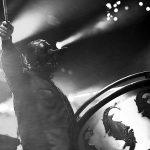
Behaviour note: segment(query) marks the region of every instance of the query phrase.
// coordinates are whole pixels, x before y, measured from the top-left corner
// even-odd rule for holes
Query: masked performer
[[[23,54],[16,48],[12,42],[11,37],[13,31],[13,27],[10,23],[3,21],[0,27],[0,35],[2,39],[2,57],[1,55],[2,66],[8,83],[13,94],[14,102],[14,107],[18,122],[18,134],[20,137],[23,150],[71,150],[71,143],[68,132],[70,121],[73,116],[73,111],[71,106],[67,98],[54,83],[52,80],[53,74],[56,68],[57,68],[57,64],[54,51],[51,48],[50,44],[44,40],[41,39],[30,42],[27,47]]]

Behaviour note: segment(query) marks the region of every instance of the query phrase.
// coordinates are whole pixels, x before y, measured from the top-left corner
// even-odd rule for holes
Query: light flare
[[[57,48],[60,49],[63,47],[61,42],[57,42],[56,45]]]
[[[42,2],[37,2],[35,3],[28,3],[12,23],[15,29],[13,35],[13,41],[14,43],[22,40],[29,37],[46,30],[51,27],[59,24],[60,23],[56,17],[55,18],[55,14],[54,9],[50,9],[50,5],[46,3]]]
[[[28,37],[33,35],[34,33],[39,32],[39,28],[42,28],[39,26],[42,26],[41,17],[43,16],[35,13],[34,15],[34,11],[31,12],[30,10],[29,12],[25,14],[18,19],[12,23],[15,28],[14,32],[12,38],[13,36],[13,41],[14,43],[24,39]]]
[[[87,37],[89,37],[103,31],[107,30],[112,23],[112,21],[108,21],[107,18],[108,17],[104,17],[102,18],[95,23],[92,23],[92,25],[89,25],[79,31],[66,39],[60,42],[59,41],[59,45],[61,45],[61,47],[65,46],[74,42],[78,42],[76,41],[83,39]]]
[[[150,7],[146,7],[146,11],[150,11]]]
[[[87,25],[82,29],[77,32],[66,39],[60,42],[59,44],[61,44],[63,46],[67,45],[82,39],[95,35],[99,33],[106,32],[115,28],[122,25],[123,24],[125,25],[129,22],[125,21],[132,18],[134,14],[134,19],[132,19],[132,21],[138,18],[138,15],[140,15],[140,11],[137,11],[137,7],[136,6],[133,10],[132,9],[133,13],[132,15],[126,13],[128,12],[125,11],[129,10],[129,6],[125,6],[120,10],[118,10],[117,6],[121,4],[121,1],[117,1],[113,6],[109,3],[106,4],[106,6],[109,10],[106,15],[107,16],[101,16],[100,19],[97,20],[89,25]],[[113,15],[109,12],[112,7],[114,7],[115,17],[113,13]],[[118,21],[117,24],[115,22],[119,20],[119,24]]]
[[[117,1],[116,4],[119,5],[121,4],[121,1]]]
[[[69,44],[74,42],[78,40],[82,37],[83,37],[83,33],[76,33],[75,35],[71,36],[68,38],[60,42],[59,41],[59,47],[56,48],[62,47]],[[58,45],[58,44],[56,45],[57,47]]]
[[[113,6],[115,9],[117,6],[116,2]]]
[[[117,7],[116,9],[115,7],[114,12],[116,12],[117,14],[118,10]]]
[[[112,8],[112,5],[109,3],[108,4],[107,2],[106,7],[110,9]]]
[[[139,6],[143,6],[143,2],[139,2]]]
[[[99,86],[98,87],[94,86],[95,87],[91,87],[83,90],[76,93],[71,94],[67,94],[69,95],[67,96],[71,104],[74,111],[75,112],[80,108],[83,103],[96,94],[103,88]],[[86,110],[90,107],[92,106],[90,104],[90,106],[86,108]],[[94,103],[95,105],[95,102]]]

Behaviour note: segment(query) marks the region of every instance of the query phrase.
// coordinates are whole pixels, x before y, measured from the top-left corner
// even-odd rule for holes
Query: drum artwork
[[[128,76],[110,85],[105,88],[92,98],[82,105],[80,109],[76,113],[73,121],[72,122],[71,130],[71,135],[75,145],[76,145],[78,150],[150,150],[150,87],[149,72],[143,72]],[[143,75],[144,79],[138,79],[143,77]]]

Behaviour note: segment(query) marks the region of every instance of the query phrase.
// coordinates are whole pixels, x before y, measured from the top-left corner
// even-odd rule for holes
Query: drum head
[[[133,90],[117,97],[102,107],[92,115],[84,125],[81,130],[78,139],[79,150],[83,150],[138,150],[149,150],[150,148],[150,88],[141,88],[139,89]],[[100,101],[99,97],[96,102]]]

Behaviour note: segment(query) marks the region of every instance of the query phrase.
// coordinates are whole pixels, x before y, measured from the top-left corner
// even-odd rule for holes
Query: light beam
[[[109,9],[107,15],[104,16],[92,23],[89,24],[91,25],[87,25],[82,29],[81,29],[66,39],[58,43],[62,46],[62,47],[72,43],[77,42],[77,41],[100,33],[107,32],[110,30],[114,29],[123,25],[125,25],[134,21],[138,18],[139,20],[139,16],[141,17],[142,15],[140,11],[140,10],[136,9],[139,7],[137,6],[136,6],[130,9],[132,9],[132,13],[130,13],[127,11],[129,8],[129,6],[125,6],[121,8],[123,9],[118,10],[117,6],[121,4],[121,1],[117,1],[116,5],[115,6],[114,14],[111,14],[110,11],[111,7],[112,9],[112,5],[109,3],[106,4],[106,7]],[[148,7],[147,6],[147,11],[150,11],[150,8]],[[119,20],[119,24],[118,22]]]
[[[46,1],[41,2],[39,1],[35,3],[33,3],[31,2],[27,4],[12,23],[15,29],[13,35],[13,41],[14,43],[22,40],[29,37],[39,33],[59,24],[60,23],[56,17],[55,16],[54,9],[50,9],[51,5],[47,4]]]
[[[97,23],[93,23],[90,25],[88,25],[76,33],[64,40],[60,42],[59,41],[59,45],[63,46],[62,47],[77,41],[83,39],[87,37],[89,37],[98,33],[101,32],[105,31],[109,26],[111,23],[112,25],[112,21],[109,21],[108,23],[107,17],[103,17],[103,18],[100,19],[102,20],[95,22]]]

